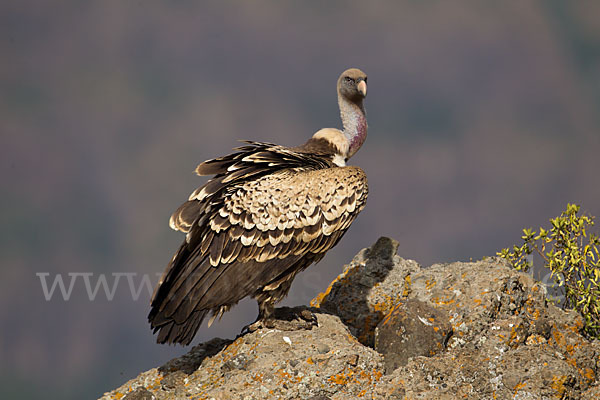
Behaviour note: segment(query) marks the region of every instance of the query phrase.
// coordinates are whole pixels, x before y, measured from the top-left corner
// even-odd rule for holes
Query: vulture
[[[296,275],[312,264],[321,260],[327,251],[336,245],[365,205],[368,191],[366,174],[361,168],[345,164],[359,149],[367,137],[367,123],[364,102],[367,92],[367,75],[359,69],[352,68],[343,72],[337,81],[337,95],[343,129],[326,128],[318,131],[302,146],[288,147],[262,142],[246,141],[231,154],[202,162],[195,171],[198,176],[212,176],[204,185],[194,191],[170,217],[170,228],[187,234],[184,241],[168,265],[153,294],[148,319],[159,343],[189,345],[206,316],[210,313],[209,325],[245,297],[250,296],[258,301],[259,313],[257,321],[248,327],[255,331],[266,321],[277,322],[274,305],[286,296]]]

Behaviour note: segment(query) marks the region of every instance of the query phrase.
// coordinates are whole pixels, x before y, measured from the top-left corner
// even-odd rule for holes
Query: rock
[[[409,278],[411,273],[420,270],[420,266],[414,261],[403,259],[396,255],[398,242],[392,239],[381,237],[371,248],[362,250],[345,269],[329,286],[325,292],[314,298],[310,305],[339,316],[358,340],[365,345],[373,347],[374,343],[374,329],[387,313],[403,298],[410,285]]]
[[[501,260],[494,258],[468,263],[437,264],[426,268],[396,255],[397,242],[383,237],[369,249],[362,250],[328,288],[311,302],[318,324],[311,330],[282,331],[264,328],[232,340],[215,339],[194,347],[185,355],[141,374],[102,398],[109,399],[153,395],[157,400],[200,398],[228,399],[307,398],[338,400],[352,398],[399,399],[409,398],[430,399],[482,399],[503,398],[526,399],[600,399],[600,342],[588,340],[580,334],[584,323],[577,312],[560,310],[546,300],[546,288],[526,274],[513,270]]]
[[[142,386],[143,387],[139,387],[125,396],[122,400],[156,400],[156,396],[149,391],[144,387]]]
[[[320,355],[321,354],[325,354],[329,352],[330,351],[330,347],[327,344],[321,343],[318,346],[317,344],[317,349]]]
[[[189,362],[170,361],[166,366],[148,371],[109,394],[105,395],[104,399],[117,398],[144,381],[146,388],[154,393],[159,400],[166,399],[210,398],[221,399],[255,399],[276,398],[287,399],[328,398],[335,400],[364,396],[369,399],[383,375],[383,357],[372,349],[361,345],[337,316],[326,314],[317,314],[318,326],[310,330],[284,331],[261,329],[238,338],[232,342],[222,342],[223,349],[215,354],[207,355],[205,345],[195,346],[185,357],[189,360],[201,360],[197,368],[189,373]],[[177,391],[165,390],[161,384],[166,375],[177,373],[176,368],[185,368],[186,380]],[[283,337],[288,337],[292,344],[286,342]],[[245,365],[242,369],[237,365]],[[325,348],[331,349],[324,353]]]
[[[222,365],[221,370],[225,372],[231,371],[235,369],[242,370],[246,370],[248,365],[251,361],[247,355],[242,353],[228,360]]]
[[[386,372],[391,372],[399,366],[406,365],[409,359],[418,356],[431,356],[445,350],[448,340],[452,334],[452,327],[449,322],[446,314],[424,302],[416,299],[410,299],[395,306],[378,325],[375,331],[375,349],[384,356]]]
[[[581,399],[584,400],[595,400],[600,399],[600,384],[597,383],[595,386],[585,391],[582,395]]]
[[[161,382],[163,390],[169,391],[174,390],[178,387],[185,384],[185,381],[187,377],[187,374],[180,370],[165,375]]]

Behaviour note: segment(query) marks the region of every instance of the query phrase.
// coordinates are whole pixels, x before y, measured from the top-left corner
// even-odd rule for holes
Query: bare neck
[[[364,108],[362,98],[357,102],[352,102],[338,94],[338,102],[340,110],[340,114],[343,126],[343,132],[349,143],[349,149],[347,157],[348,158],[352,157],[360,148],[366,139],[367,135],[367,126],[366,113]]]

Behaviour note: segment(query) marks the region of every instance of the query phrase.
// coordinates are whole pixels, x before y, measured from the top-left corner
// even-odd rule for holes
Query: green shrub
[[[586,232],[587,228],[594,225],[594,216],[578,215],[580,209],[578,205],[568,204],[567,209],[558,217],[551,219],[551,227],[550,232],[540,227],[539,232],[528,229],[523,230],[523,243],[520,247],[515,245],[511,251],[507,248],[496,254],[508,260],[515,269],[525,271],[529,270],[532,266],[531,255],[534,250],[545,260],[545,267],[549,269],[553,278],[554,285],[564,297],[563,308],[574,309],[581,313],[585,322],[584,331],[588,336],[600,339],[600,240],[597,235]]]

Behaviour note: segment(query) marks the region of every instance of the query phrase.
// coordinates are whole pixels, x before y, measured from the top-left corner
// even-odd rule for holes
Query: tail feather
[[[207,314],[209,310],[203,310],[201,311],[197,311],[193,313],[183,323],[179,324],[172,320],[163,325],[157,326],[153,326],[154,330],[154,333],[159,332],[157,338],[157,343],[162,344],[166,343],[169,344],[173,344],[178,343],[184,345],[189,345],[193,339],[196,333]]]

